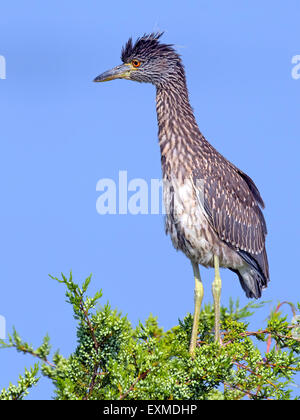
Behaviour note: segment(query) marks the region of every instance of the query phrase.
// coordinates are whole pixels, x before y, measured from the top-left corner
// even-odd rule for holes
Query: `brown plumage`
[[[248,297],[260,298],[263,287],[267,286],[269,280],[268,261],[265,247],[266,225],[261,209],[264,204],[259,192],[252,179],[217,152],[201,133],[196,122],[189,100],[184,68],[180,57],[171,45],[159,43],[161,33],[142,36],[134,44],[131,38],[123,48],[121,57],[123,64],[97,77],[94,81],[104,81],[120,78],[151,83],[156,86],[156,106],[159,131],[158,135],[159,139],[164,186],[164,200],[166,211],[166,231],[171,237],[174,246],[185,253],[192,263],[195,276],[195,315],[190,350],[193,356],[195,353],[198,316],[203,294],[203,288],[197,264],[215,267],[215,280],[213,284],[213,291],[216,315],[215,332],[216,341],[220,341],[219,324],[221,281],[219,274],[219,266],[228,268],[237,274],[243,289]]]
[[[206,266],[213,266],[213,255],[219,255],[221,266],[229,268],[237,274],[247,297],[260,297],[262,288],[266,286],[269,279],[268,264],[265,248],[266,224],[260,208],[265,206],[256,186],[250,178],[226,159],[210,145],[201,133],[196,122],[189,102],[183,69],[180,70],[177,84],[167,89],[165,87],[157,89],[157,110],[163,174],[165,182],[165,205],[167,209],[166,230],[171,236],[174,246],[182,251],[192,260]],[[186,185],[186,192],[190,188],[189,196],[181,199],[177,189]],[[172,194],[176,196],[175,203]]]

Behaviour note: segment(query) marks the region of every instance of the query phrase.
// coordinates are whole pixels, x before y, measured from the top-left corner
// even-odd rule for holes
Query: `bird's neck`
[[[184,167],[186,164],[186,158],[195,144],[199,143],[199,140],[202,136],[197,125],[189,99],[185,78],[181,78],[175,83],[171,83],[157,88],[156,99],[156,106],[159,130],[158,134],[162,161],[164,171],[164,162],[168,162],[173,168],[175,164]]]

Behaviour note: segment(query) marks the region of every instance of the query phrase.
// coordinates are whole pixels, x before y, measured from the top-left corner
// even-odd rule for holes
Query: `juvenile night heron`
[[[162,32],[141,36],[134,44],[130,37],[121,54],[122,64],[98,76],[94,82],[101,82],[117,79],[126,79],[135,81],[152,83],[156,88],[156,106],[159,130],[159,140],[164,186],[164,201],[166,212],[166,231],[171,237],[174,247],[184,252],[191,261],[193,267],[195,282],[195,301],[194,318],[190,346],[190,353],[194,358],[198,331],[199,314],[203,295],[203,287],[198,264],[215,269],[215,277],[212,286],[215,315],[215,341],[220,343],[220,306],[221,280],[218,267],[225,267],[236,273],[247,298],[259,298],[263,288],[267,287],[269,280],[268,263],[265,245],[266,225],[261,209],[264,203],[256,186],[251,178],[222,156],[202,135],[196,122],[189,100],[184,68],[180,57],[171,45],[163,44],[159,42]]]

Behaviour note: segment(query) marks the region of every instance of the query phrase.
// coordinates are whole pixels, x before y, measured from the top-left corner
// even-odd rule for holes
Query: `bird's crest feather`
[[[137,39],[134,44],[132,38],[130,38],[122,49],[121,54],[121,58],[123,62],[127,62],[134,55],[143,55],[147,56],[151,50],[159,50],[160,53],[173,51],[172,45],[164,44],[159,44],[159,40],[164,33],[165,32],[154,32],[149,34],[145,34],[141,37]]]

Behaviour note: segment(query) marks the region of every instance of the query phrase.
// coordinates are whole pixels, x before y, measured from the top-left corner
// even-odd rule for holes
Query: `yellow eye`
[[[138,67],[142,64],[141,63],[139,60],[133,59],[135,60],[131,60],[133,61],[131,62],[133,66],[137,68]]]

